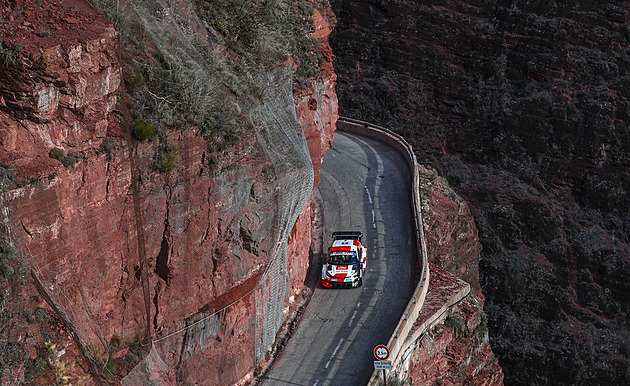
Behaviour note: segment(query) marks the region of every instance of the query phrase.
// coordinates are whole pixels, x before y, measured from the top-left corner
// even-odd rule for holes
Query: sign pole
[[[390,352],[388,347],[384,345],[377,345],[374,349],[373,353],[377,361],[374,362],[375,370],[379,369],[383,369],[383,376],[384,386],[387,386],[386,369],[391,369],[391,361],[386,360],[389,358]]]

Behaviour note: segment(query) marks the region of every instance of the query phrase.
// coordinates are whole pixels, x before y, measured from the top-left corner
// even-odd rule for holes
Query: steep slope
[[[278,37],[289,50],[257,63],[230,31],[216,31],[201,2],[126,2],[96,4],[109,21],[81,0],[63,0],[43,3],[0,1],[4,23],[0,70],[0,147],[2,200],[2,274],[1,375],[3,381],[49,384],[66,376],[69,381],[123,382],[133,384],[154,375],[168,383],[232,384],[246,377],[264,360],[281,326],[303,299],[312,213],[310,198],[323,154],[329,145],[336,120],[335,77],[326,38],[334,19],[324,4],[278,2],[288,13],[268,15],[256,7],[250,17],[295,17]],[[292,51],[295,43],[306,44],[302,52]]]
[[[396,128],[413,143],[421,161],[432,164],[470,204],[483,245],[480,273],[481,287],[485,296],[491,344],[510,384],[574,384],[579,383],[622,384],[630,382],[628,340],[630,245],[628,234],[630,143],[628,129],[628,57],[628,2],[457,1],[391,2],[357,0],[332,3],[339,20],[332,42],[337,58],[341,114]]]
[[[408,376],[413,384],[437,384],[502,385],[504,375],[490,346],[487,315],[483,312],[484,296],[479,286],[479,264],[481,247],[474,219],[467,204],[435,170],[421,166],[419,170],[420,191],[430,273],[429,290],[418,322],[424,322],[435,313],[439,315],[414,344],[414,348],[410,354]],[[454,304],[451,300],[464,287],[469,287],[471,292]],[[445,308],[446,303],[454,306]]]

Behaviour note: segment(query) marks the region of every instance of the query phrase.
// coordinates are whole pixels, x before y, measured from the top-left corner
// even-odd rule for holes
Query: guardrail
[[[413,179],[412,194],[412,204],[415,223],[415,231],[416,241],[419,246],[418,251],[418,259],[421,265],[421,277],[417,287],[388,343],[393,368],[397,367],[404,346],[408,346],[409,342],[405,344],[414,324],[418,317],[425,301],[429,285],[429,270],[427,248],[422,216],[419,183],[419,175],[416,157],[410,145],[399,135],[386,128],[363,121],[344,117],[339,117],[337,124],[338,130],[364,135],[386,143],[398,150],[408,160]],[[375,384],[377,371],[375,371],[368,385]]]

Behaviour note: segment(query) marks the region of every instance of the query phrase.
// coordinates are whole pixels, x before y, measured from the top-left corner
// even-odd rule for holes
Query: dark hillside
[[[333,2],[339,22],[332,41],[336,57],[340,115],[372,121],[399,131],[415,144],[420,161],[433,165],[471,205],[483,245],[480,273],[488,316],[492,347],[504,370],[506,384],[630,384],[630,235],[630,129],[627,124],[630,110],[629,2],[605,1],[410,1],[340,0]]]

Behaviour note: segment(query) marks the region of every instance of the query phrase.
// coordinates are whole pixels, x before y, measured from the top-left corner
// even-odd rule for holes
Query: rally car
[[[362,232],[358,231],[341,231],[332,233],[333,242],[328,254],[326,262],[323,264],[322,275],[322,285],[327,288],[335,287],[340,288],[345,288],[358,287],[362,285],[367,262],[367,248],[362,243]]]

